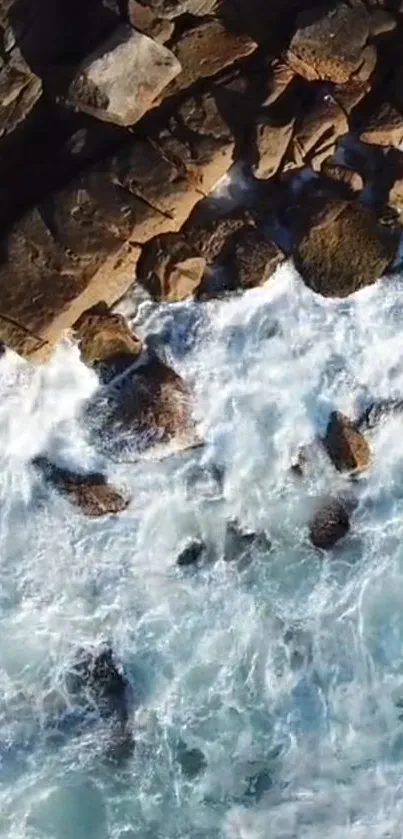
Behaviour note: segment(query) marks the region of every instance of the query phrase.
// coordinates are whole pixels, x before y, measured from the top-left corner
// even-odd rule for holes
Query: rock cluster
[[[292,254],[302,277],[315,293],[343,297],[376,280],[392,264],[396,247],[395,233],[383,224],[387,202],[396,210],[396,225],[402,205],[403,155],[400,149],[403,135],[402,63],[399,48],[403,23],[400,6],[367,0],[334,0],[317,4],[309,0],[240,3],[236,0],[147,0],[71,2],[56,0],[50,6],[42,0],[0,0],[0,238],[0,339],[24,356],[42,358],[87,309],[103,301],[110,307],[137,278],[155,298],[169,301],[248,288],[266,282],[281,260]],[[237,227],[222,208],[220,218],[209,219],[204,209],[208,193],[235,166],[258,192],[251,218],[239,217]],[[290,177],[307,166],[320,177],[296,199],[292,191]],[[285,217],[294,234],[292,249],[285,254],[273,231]],[[364,206],[361,189],[382,184],[375,206]],[[209,282],[210,267],[218,261],[223,288]],[[349,137],[343,161],[333,158],[336,148]]]

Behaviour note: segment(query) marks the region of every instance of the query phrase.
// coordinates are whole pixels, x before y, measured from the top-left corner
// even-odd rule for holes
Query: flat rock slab
[[[294,256],[297,268],[305,282],[312,290],[326,297],[345,297],[374,282],[381,277],[395,256],[393,243],[385,240],[378,229],[375,217],[370,210],[357,203],[338,202],[335,206],[329,201],[329,214],[314,223],[299,245]]]
[[[137,122],[150,107],[166,86],[180,73],[181,65],[173,53],[161,44],[127,26],[120,26],[105,43],[84,62],[70,85],[67,96],[68,100],[79,109],[105,121],[111,122],[124,126],[130,126]]]

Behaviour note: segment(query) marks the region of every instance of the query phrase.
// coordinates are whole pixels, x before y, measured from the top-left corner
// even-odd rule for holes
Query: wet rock
[[[281,250],[273,241],[269,240],[257,229],[249,226],[242,229],[234,235],[228,243],[229,255],[224,261],[230,275],[234,280],[236,288],[245,289],[261,286],[267,281],[285,258],[284,254]]]
[[[196,27],[185,31],[179,38],[172,49],[181,66],[181,71],[169,87],[168,93],[176,93],[189,87],[202,79],[215,75],[229,66],[251,54],[257,47],[256,43],[247,35],[230,32],[218,18],[204,21]]]
[[[188,748],[185,743],[180,743],[177,752],[177,760],[180,765],[183,774],[190,780],[195,778],[203,772],[204,772],[207,767],[207,761],[202,751],[197,748]]]
[[[323,442],[325,448],[330,458],[338,471],[342,472],[349,471],[361,471],[365,469],[369,466],[371,458],[370,448],[364,436],[359,430],[354,422],[340,412],[335,411],[331,414]]]
[[[132,333],[126,320],[122,315],[112,313],[106,303],[102,302],[83,313],[73,326],[74,333],[79,345],[82,359],[87,364],[107,362],[114,367],[117,363],[120,367],[130,364],[140,355],[142,348],[142,343],[138,336]]]
[[[288,148],[293,134],[295,121],[292,117],[284,123],[279,123],[268,117],[260,117],[256,123],[256,134],[255,138],[256,152],[256,160],[252,166],[253,173],[257,178],[266,179],[273,177],[279,170]]]
[[[185,384],[179,375],[154,354],[149,353],[144,362],[129,373],[119,384],[119,388],[112,389],[108,397],[108,404],[104,406],[103,421],[106,428],[129,431],[133,434],[138,450],[145,450],[158,443],[167,443],[174,440],[179,445],[186,447],[195,442],[195,434],[191,418],[190,394]]]
[[[361,131],[359,136],[361,141],[366,143],[370,143],[382,146],[394,146],[399,148],[403,141],[403,116],[388,102],[383,102],[376,110],[372,112]]]
[[[314,7],[302,13],[297,17],[294,34],[288,50],[287,59],[293,70],[310,81],[321,80],[344,83],[359,73],[363,66],[369,49],[372,56],[376,55],[375,47],[365,47],[370,34],[370,19],[366,6],[359,0],[349,2],[329,3]]]
[[[73,665],[66,675],[65,683],[68,694],[79,704],[95,706],[102,717],[109,717],[115,714],[123,722],[127,722],[130,695],[129,686],[122,669],[117,663],[113,651],[108,645],[98,650],[79,650]]]
[[[100,119],[125,126],[133,125],[148,110],[165,87],[180,71],[180,64],[172,53],[163,46],[142,33],[136,31],[129,26],[121,26],[113,34],[109,40],[86,60],[71,83],[67,95],[69,101],[78,108]]]
[[[361,174],[343,165],[334,163],[331,159],[327,158],[322,164],[321,169],[322,174],[333,181],[346,186],[353,192],[358,192],[363,189],[364,183]]]
[[[271,548],[271,543],[264,531],[259,533],[242,528],[238,521],[234,520],[227,523],[225,536],[224,553],[224,559],[226,562],[237,561],[244,558],[245,555],[255,551],[265,553],[269,552]]]
[[[205,552],[206,548],[205,544],[200,540],[191,540],[183,547],[178,556],[176,562],[178,566],[187,566],[196,564]]]
[[[197,205],[194,212],[189,218],[181,231],[192,252],[205,258],[207,263],[211,263],[218,258],[224,259],[226,251],[231,249],[232,237],[247,226],[253,227],[252,219],[246,211],[236,209],[223,215],[215,216],[206,209],[202,212],[203,204]]]
[[[309,526],[309,536],[312,543],[315,547],[326,550],[330,549],[341,539],[347,534],[350,528],[349,514],[345,504],[337,498],[331,498],[324,501],[322,505],[314,515],[311,520]]]
[[[387,240],[376,224],[376,219],[370,210],[356,203],[339,202],[327,203],[321,218],[314,221],[309,231],[302,239],[294,255],[296,266],[308,286],[314,291],[324,296],[333,297],[345,297],[372,283],[379,279],[393,260],[397,241]]]
[[[124,510],[128,505],[129,501],[122,496],[119,492],[108,483],[106,477],[100,473],[81,474],[56,466],[43,456],[35,458],[33,462],[34,466],[41,471],[47,481],[65,496],[75,506],[79,507],[86,516],[97,517],[108,514],[115,514]]]
[[[19,48],[15,46],[9,55],[6,55],[4,61],[0,53],[0,138],[14,130],[20,122],[28,116],[42,93],[42,82],[32,71],[28,66]],[[1,29],[0,31],[0,43],[1,41]]]
[[[375,427],[384,420],[403,413],[403,400],[396,398],[394,399],[380,400],[372,402],[363,412],[357,421],[357,428],[361,431],[369,430]]]
[[[272,777],[268,770],[263,768],[252,775],[247,780],[247,784],[244,796],[247,800],[259,802],[265,793],[271,789],[273,785]]]
[[[147,290],[156,301],[165,300],[171,302],[182,300],[194,293],[199,285],[204,273],[206,265],[206,259],[193,250],[190,244],[182,234],[168,233],[150,240],[143,249],[137,268],[137,279]]]

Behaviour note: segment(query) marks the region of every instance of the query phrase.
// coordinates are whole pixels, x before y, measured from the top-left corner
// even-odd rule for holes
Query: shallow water
[[[403,418],[388,418],[370,434],[373,468],[353,485],[359,502],[353,516],[351,535],[325,557],[308,544],[306,525],[314,498],[323,492],[347,488],[324,460],[306,483],[293,479],[288,468],[297,447],[325,428],[329,412],[337,408],[355,417],[375,398],[401,397],[403,390],[403,344],[401,334],[401,279],[387,278],[343,302],[314,297],[288,265],[281,267],[267,287],[227,301],[141,307],[134,326],[179,370],[194,391],[195,413],[206,447],[156,462],[107,463],[110,480],[132,493],[132,504],[121,516],[89,521],[57,494],[46,491],[28,461],[40,452],[80,466],[103,467],[79,412],[98,386],[95,375],[81,364],[76,346],[66,341],[45,367],[32,368],[9,353],[0,362],[1,515],[0,600],[0,836],[13,839],[305,839],[401,839],[403,811],[403,724],[397,702],[403,695]],[[100,725],[54,734],[55,709],[52,690],[60,688],[75,645],[96,643],[108,638],[125,667],[135,692],[131,718],[137,746],[131,759],[117,764],[105,759]],[[204,538],[222,555],[226,520],[237,517],[245,527],[269,533],[272,550],[256,554],[248,566],[220,561],[195,569],[176,568],[175,559],[189,536]],[[208,765],[197,777],[186,777],[177,759],[179,742],[203,751]],[[223,489],[207,486],[202,474],[210,463],[224,469]]]

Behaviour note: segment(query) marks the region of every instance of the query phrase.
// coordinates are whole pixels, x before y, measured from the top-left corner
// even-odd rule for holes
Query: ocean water
[[[293,478],[288,467],[298,447],[322,431],[333,408],[357,417],[372,401],[403,396],[402,284],[400,277],[390,277],[344,301],[325,300],[311,294],[288,263],[263,288],[228,300],[155,307],[143,302],[133,320],[135,328],[173,364],[192,388],[195,415],[205,447],[159,460],[109,459],[98,450],[83,418],[83,407],[99,387],[96,375],[81,363],[76,345],[66,339],[42,368],[28,365],[9,352],[0,361],[0,837],[14,839],[402,839],[403,826],[403,634],[403,416],[387,417],[368,435],[373,457],[371,469],[353,483],[335,473],[323,457],[304,482]],[[100,721],[81,726],[60,723],[57,697],[75,647],[106,641],[111,643],[134,689],[130,720],[136,741],[134,754],[122,762],[107,760]],[[80,467],[107,467],[109,479],[132,495],[129,509],[119,516],[89,521],[56,492],[46,490],[30,462],[40,452]],[[307,521],[316,496],[337,490],[353,492],[357,499],[350,535],[327,555],[314,551],[307,538]],[[271,550],[256,550],[248,564],[222,561],[226,522],[235,518],[246,528],[268,533]],[[177,568],[175,559],[188,538],[202,538],[215,546],[218,561],[195,568]],[[204,753],[200,774],[185,773],[178,758],[181,744]],[[214,465],[223,472],[222,485],[206,477]]]

